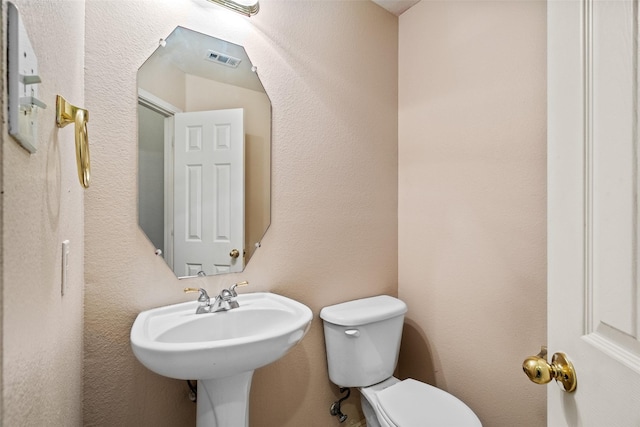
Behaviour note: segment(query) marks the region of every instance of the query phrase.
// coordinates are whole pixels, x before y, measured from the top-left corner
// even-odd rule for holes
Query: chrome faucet
[[[224,288],[216,298],[211,308],[211,312],[227,311],[233,308],[238,308],[238,303],[234,299],[230,290]]]
[[[185,288],[184,293],[195,292],[200,292],[200,294],[197,301],[200,303],[196,311],[196,314],[211,313],[222,311],[227,311],[239,307],[239,304],[236,299],[238,295],[235,289],[239,286],[243,286],[248,285],[248,281],[244,281],[233,284],[230,289],[223,289],[211,304],[210,298],[205,290],[201,288]]]
[[[248,281],[243,281],[234,284],[228,289],[223,289],[220,294],[216,297],[211,311],[213,312],[230,310],[239,307],[239,304],[236,298],[238,295],[235,289],[239,286],[243,286],[248,285]]]

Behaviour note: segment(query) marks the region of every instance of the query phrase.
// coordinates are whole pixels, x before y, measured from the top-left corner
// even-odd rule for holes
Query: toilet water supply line
[[[345,400],[350,397],[350,388],[346,387],[340,387],[340,393],[346,393],[346,395],[333,403],[330,408],[330,414],[333,416],[338,416],[339,422],[342,423],[347,420],[347,416],[341,412],[341,403]]]
[[[190,390],[189,395],[189,400],[190,400],[195,403],[197,402],[197,389],[195,385],[193,384],[191,380],[186,380],[187,383]]]

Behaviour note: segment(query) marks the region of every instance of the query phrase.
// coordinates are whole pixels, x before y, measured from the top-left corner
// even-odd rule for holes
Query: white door
[[[577,375],[577,390],[573,393],[566,393],[554,385],[548,386],[548,426],[592,426],[597,427],[640,426],[640,317],[639,258],[640,229],[638,91],[638,2],[630,0],[550,0],[548,4],[548,330],[548,353],[565,352],[574,365]]]
[[[238,272],[243,270],[244,215],[244,142],[243,109],[229,109],[175,114],[174,184],[174,272],[179,276],[192,276],[204,271],[207,275],[225,272]]]

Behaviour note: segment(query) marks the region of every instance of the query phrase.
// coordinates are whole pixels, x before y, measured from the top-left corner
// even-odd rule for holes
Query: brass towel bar
[[[66,101],[62,96],[57,95],[56,100],[56,124],[60,129],[71,123],[75,123],[75,135],[76,157],[79,181],[83,188],[88,188],[90,184],[90,158],[88,137],[87,130],[87,123],[89,119],[89,115],[87,110],[75,106]]]

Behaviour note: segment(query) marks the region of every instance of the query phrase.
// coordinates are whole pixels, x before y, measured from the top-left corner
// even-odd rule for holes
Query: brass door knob
[[[577,378],[575,370],[572,364],[564,353],[555,353],[552,357],[551,365],[547,361],[547,348],[542,345],[540,353],[525,359],[522,366],[525,373],[531,381],[537,384],[545,384],[554,379],[562,386],[564,391],[571,393],[577,388]]]
[[[233,258],[238,258],[240,254],[238,249],[232,249],[229,254],[230,257]]]

